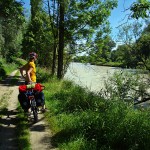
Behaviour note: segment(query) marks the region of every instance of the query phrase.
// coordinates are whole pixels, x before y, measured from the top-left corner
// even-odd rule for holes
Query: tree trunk
[[[63,77],[63,57],[64,43],[64,0],[60,0],[60,6],[59,4],[60,8],[60,12],[59,15],[60,13],[59,26],[59,42],[58,57],[58,64],[57,77],[58,79],[62,79]]]
[[[52,68],[52,75],[56,74],[55,73],[56,65],[56,55],[57,49],[56,40],[54,43],[53,51],[53,55]],[[54,40],[55,40],[55,39],[54,38]]]
[[[58,30],[53,29],[55,28],[53,23],[55,18],[55,12],[54,14],[55,6],[55,0],[54,0],[53,7],[53,13],[51,18],[50,9],[50,4],[49,0],[47,0],[48,8],[49,17],[51,24],[52,31],[54,40],[53,47],[53,58],[51,68],[52,66],[51,71],[52,69],[52,75],[55,75],[56,66],[56,62],[57,56],[56,56],[58,44],[57,45],[58,37]],[[57,23],[58,25],[58,21],[57,19]]]

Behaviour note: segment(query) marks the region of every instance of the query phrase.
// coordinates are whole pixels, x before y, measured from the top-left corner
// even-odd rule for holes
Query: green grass
[[[18,110],[17,119],[18,117],[17,122],[16,129],[17,137],[18,149],[23,150],[31,150],[30,137],[29,130],[29,126],[27,118],[27,116],[25,116],[23,111],[22,111],[21,107],[18,106]]]
[[[16,62],[18,63],[14,62],[16,63],[12,62],[14,63],[6,63],[6,61],[4,59],[0,58],[0,80],[4,79],[4,77],[5,79],[7,75],[11,75],[9,74],[15,70],[17,70],[20,63]]]
[[[17,70],[17,66],[18,68],[17,64],[13,63],[9,64],[5,64],[3,65],[5,69],[6,73],[6,75],[9,75],[12,71]]]
[[[99,95],[90,92],[85,89],[75,85],[73,83],[66,81],[60,81],[51,78],[51,80],[46,85],[45,93],[46,99],[46,104],[51,113],[46,113],[46,116],[51,128],[55,133],[52,139],[52,143],[57,146],[61,149],[66,150],[92,150],[105,150],[109,149],[116,150],[122,149],[127,150],[131,149],[136,150],[142,149],[147,150],[150,148],[149,138],[150,140],[150,133],[149,110],[142,111],[138,110],[134,110],[133,105],[127,105],[122,101],[115,100],[107,101]]]

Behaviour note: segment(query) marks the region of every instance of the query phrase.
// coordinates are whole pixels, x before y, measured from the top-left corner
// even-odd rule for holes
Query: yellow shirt
[[[31,61],[29,61],[25,66],[26,69],[24,70],[28,71],[30,67],[31,68],[32,66],[33,69],[30,74],[30,79],[31,77],[32,82],[36,82],[36,72],[35,63]]]

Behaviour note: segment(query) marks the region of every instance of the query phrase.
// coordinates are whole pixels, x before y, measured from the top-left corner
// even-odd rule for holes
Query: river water
[[[99,66],[87,64],[77,63],[71,63],[68,68],[67,73],[66,73],[64,78],[70,80],[79,85],[87,88],[92,91],[96,91],[97,92],[104,88],[104,80],[107,80],[108,77],[112,75],[113,75],[114,72],[118,70],[122,70],[120,68],[114,67]]]
[[[92,65],[88,64],[76,63],[71,63],[64,77],[65,79],[70,80],[77,84],[90,90],[90,91],[99,92],[100,90],[104,88],[104,81],[108,79],[108,78],[114,74],[114,72],[123,70],[127,70],[134,73],[137,70],[129,69],[123,69],[115,67],[99,66]],[[148,101],[138,105],[141,107],[141,106],[145,108],[150,106],[150,101]]]

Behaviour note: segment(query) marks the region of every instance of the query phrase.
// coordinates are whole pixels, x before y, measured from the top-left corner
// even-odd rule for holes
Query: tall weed
[[[132,104],[134,100],[139,98],[144,93],[146,93],[148,88],[150,88],[149,84],[147,84],[147,81],[144,75],[134,73],[125,71],[120,71],[116,72],[115,72],[113,76],[109,77],[109,80],[108,78],[106,82],[105,80],[105,87],[102,91],[103,96],[107,99],[118,99],[127,102],[131,102]]]

